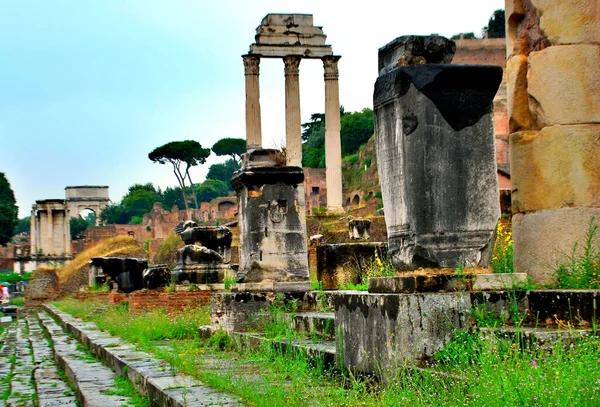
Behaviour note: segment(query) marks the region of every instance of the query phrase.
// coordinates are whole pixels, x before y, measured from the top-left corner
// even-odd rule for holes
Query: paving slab
[[[82,406],[87,407],[121,406],[129,404],[129,398],[115,395],[105,394],[110,390],[115,388],[115,374],[107,367],[98,361],[91,361],[88,355],[77,347],[77,342],[67,336],[63,330],[44,312],[39,312],[38,317],[44,327],[51,336],[54,344],[54,355],[57,362],[64,370],[76,388],[76,398]]]

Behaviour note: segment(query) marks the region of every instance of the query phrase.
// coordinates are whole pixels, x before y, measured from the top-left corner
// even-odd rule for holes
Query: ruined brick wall
[[[306,208],[306,212],[309,214],[313,214],[314,209],[317,208],[326,207],[326,195],[327,191],[326,178],[326,170],[322,168],[307,168],[303,168],[304,172],[304,185]]]
[[[528,272],[538,284],[551,282],[554,265],[567,261],[561,253],[569,253],[575,242],[583,243],[591,218],[600,219],[600,16],[597,1],[506,0],[507,32],[507,56],[508,110],[511,152],[512,200],[515,272]]]

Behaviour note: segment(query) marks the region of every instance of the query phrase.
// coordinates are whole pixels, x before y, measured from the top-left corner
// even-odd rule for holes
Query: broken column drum
[[[243,283],[278,282],[308,282],[309,275],[304,204],[303,169],[299,167],[277,165],[277,150],[256,149],[245,154],[243,167],[234,177],[231,182],[238,196],[239,208],[239,234],[240,238],[238,282]]]
[[[389,242],[389,252],[393,264],[397,269],[404,270],[426,267],[486,266],[490,264],[496,225],[500,215],[496,169],[492,111],[492,101],[502,79],[502,68],[491,66],[432,64],[404,66],[403,57],[390,59],[387,54],[397,52],[397,46],[405,46],[401,37],[379,50],[380,75],[375,84],[374,98],[376,141],[379,175],[382,191]],[[449,48],[442,42],[441,47]]]
[[[193,222],[189,222],[184,230],[180,235],[186,246],[178,250],[178,262],[172,273],[173,281],[177,284],[206,284],[223,283],[226,271],[230,270],[232,233],[229,228],[222,226],[198,226]]]

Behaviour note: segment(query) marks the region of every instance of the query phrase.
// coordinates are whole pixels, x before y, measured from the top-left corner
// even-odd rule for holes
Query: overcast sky
[[[131,184],[151,182],[160,188],[177,185],[171,169],[151,162],[146,156],[152,149],[169,141],[194,139],[207,148],[223,137],[245,137],[244,76],[241,56],[254,40],[255,29],[268,12],[314,14],[314,24],[322,27],[335,53],[340,55],[340,101],[347,111],[357,111],[372,106],[373,85],[377,75],[377,49],[400,35],[436,33],[447,36],[462,32],[480,33],[495,9],[504,8],[504,0],[400,0],[392,1],[272,0],[195,1],[171,0],[1,0],[0,5],[0,172],[5,172],[17,198],[21,217],[28,215],[35,200],[65,197],[64,187],[78,185],[109,185],[111,199],[118,202]],[[261,60],[260,86],[264,145],[282,147],[285,132],[283,61],[274,59]],[[311,113],[324,112],[323,64],[317,60],[302,60],[300,67],[301,120],[307,121]],[[210,163],[223,161],[212,156],[208,164],[193,170],[194,182],[202,182]]]

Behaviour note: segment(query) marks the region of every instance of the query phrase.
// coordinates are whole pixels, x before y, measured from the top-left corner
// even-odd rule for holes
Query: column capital
[[[299,65],[302,58],[299,56],[285,56],[287,57],[283,57],[283,59],[285,66],[285,76],[294,75],[298,76],[299,74]]]
[[[243,55],[242,57],[243,59],[245,75],[259,75],[259,70],[260,58],[259,56],[251,55]]]
[[[326,56],[322,58],[324,70],[324,75],[325,79],[338,79],[339,75],[338,66],[338,62],[341,56]]]

